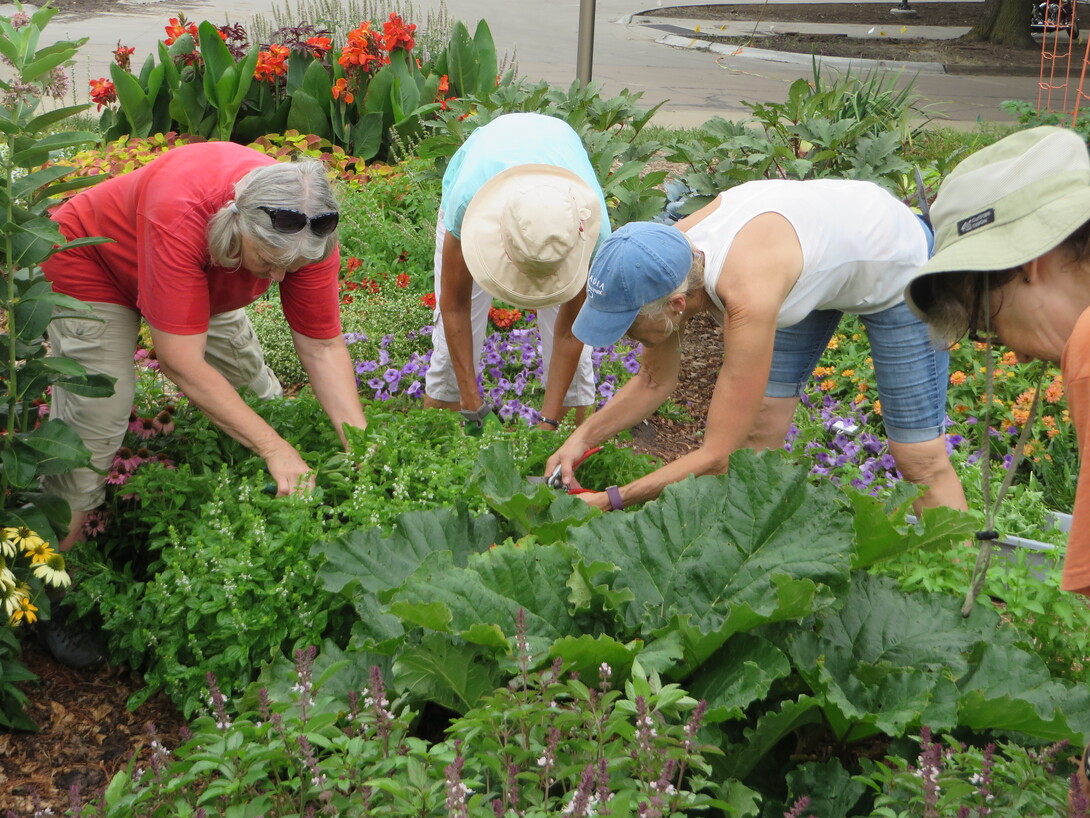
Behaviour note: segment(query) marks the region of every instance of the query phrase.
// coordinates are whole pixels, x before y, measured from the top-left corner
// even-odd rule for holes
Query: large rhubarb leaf
[[[826,717],[840,739],[865,737],[879,731],[898,736],[908,727],[920,724],[926,712],[930,725],[942,730],[956,725],[956,695],[951,683],[969,670],[968,656],[976,644],[996,637],[998,620],[993,612],[978,606],[967,620],[961,616],[959,599],[929,594],[904,595],[887,579],[858,572],[842,609],[816,616],[814,630],[800,633],[789,646],[795,666],[823,704]]]
[[[754,634],[738,634],[731,638],[717,655],[687,681],[687,687],[695,698],[706,700],[709,705],[705,720],[710,723],[740,718],[748,705],[767,695],[773,682],[788,675],[792,669],[785,655],[770,642]]]
[[[721,778],[744,780],[766,755],[783,739],[806,725],[817,724],[822,721],[820,702],[810,696],[802,695],[793,700],[783,700],[778,711],[767,711],[758,720],[755,726],[744,731],[744,742],[725,746],[723,760],[716,764]]]
[[[481,452],[469,481],[469,487],[479,492],[494,511],[509,521],[517,538],[532,533],[540,542],[549,543],[563,540],[569,528],[579,525],[601,512],[577,498],[552,488],[543,483],[531,483],[516,467],[510,444],[501,441]]]
[[[586,582],[591,586],[603,583],[632,592],[632,601],[621,606],[626,626],[635,634],[657,635],[680,630],[685,642],[687,671],[715,652],[731,635],[770,621],[798,618],[834,603],[835,593],[847,587],[852,540],[851,520],[838,501],[837,489],[830,484],[809,485],[806,469],[788,463],[776,453],[736,452],[728,476],[690,479],[668,487],[659,499],[635,513],[605,515],[569,532],[570,540],[582,554],[585,562],[612,566]]]
[[[438,634],[430,634],[419,644],[404,647],[393,666],[393,686],[419,701],[433,701],[459,713],[464,713],[477,704],[482,697],[493,691],[500,681],[493,662],[482,661],[484,650],[478,646],[464,644],[456,645]]]
[[[866,568],[882,560],[890,559],[904,553],[935,549],[945,550],[959,543],[971,540],[978,525],[971,514],[944,507],[923,509],[918,522],[911,522],[905,518],[912,510],[912,502],[918,494],[918,489],[902,483],[891,498],[884,502],[869,495],[850,489],[845,489],[854,509],[855,546],[852,557],[852,568]]]
[[[312,549],[312,555],[326,559],[317,574],[324,588],[332,592],[344,591],[377,594],[399,587],[427,556],[437,551],[450,551],[454,564],[464,566],[470,554],[484,550],[495,541],[497,522],[491,515],[471,516],[464,507],[448,508],[406,512],[398,517],[389,536],[384,536],[378,528],[353,531],[330,543],[320,543]]]
[[[472,555],[466,568],[459,568],[444,554],[433,554],[391,599],[391,611],[405,620],[438,631],[453,634],[474,643],[505,651],[516,632],[516,620],[521,609],[524,613],[525,633],[533,653],[546,652],[555,640],[564,636],[578,636],[589,631],[588,622],[576,621],[570,613],[566,581],[572,570],[572,551],[568,546],[513,543],[509,541],[482,554]]]
[[[1090,693],[1085,684],[1071,685],[1064,681],[1052,679],[1044,663],[1039,657],[1016,646],[987,644],[982,646],[978,656],[973,657],[972,670],[958,682],[962,692],[958,724],[978,730],[988,729],[1017,731],[1052,741],[1066,740],[1082,745],[1090,736]]]

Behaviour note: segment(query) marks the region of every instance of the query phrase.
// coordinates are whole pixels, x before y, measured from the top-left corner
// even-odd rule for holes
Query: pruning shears
[[[528,478],[531,483],[537,484],[544,483],[553,489],[566,490],[568,494],[577,494],[595,491],[581,487],[577,484],[570,486],[562,483],[562,466],[558,465],[549,476],[537,476]],[[595,446],[585,451],[582,455],[573,465],[573,470],[577,468],[591,456],[601,451],[602,446]]]

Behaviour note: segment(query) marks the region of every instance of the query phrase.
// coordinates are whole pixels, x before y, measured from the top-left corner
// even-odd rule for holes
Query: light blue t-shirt
[[[595,252],[611,232],[608,211],[602,191],[583,144],[575,131],[565,122],[557,118],[534,113],[513,113],[503,115],[474,131],[451,159],[442,181],[442,207],[445,229],[459,240],[465,211],[476,192],[492,178],[508,168],[524,164],[549,164],[566,169],[576,174],[598,195],[601,205],[601,229]]]

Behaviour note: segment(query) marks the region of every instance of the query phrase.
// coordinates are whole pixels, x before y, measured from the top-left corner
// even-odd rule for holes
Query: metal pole
[[[580,0],[577,53],[577,77],[581,84],[586,85],[591,81],[593,54],[595,11],[596,0]]]

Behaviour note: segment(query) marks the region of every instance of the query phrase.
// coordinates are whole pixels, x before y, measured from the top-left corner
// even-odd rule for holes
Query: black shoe
[[[70,618],[75,612],[58,605],[54,605],[51,620],[38,620],[37,629],[39,639],[58,662],[74,669],[91,669],[99,666],[106,661],[106,653],[105,648],[100,639],[97,630],[91,628],[86,621]]]

